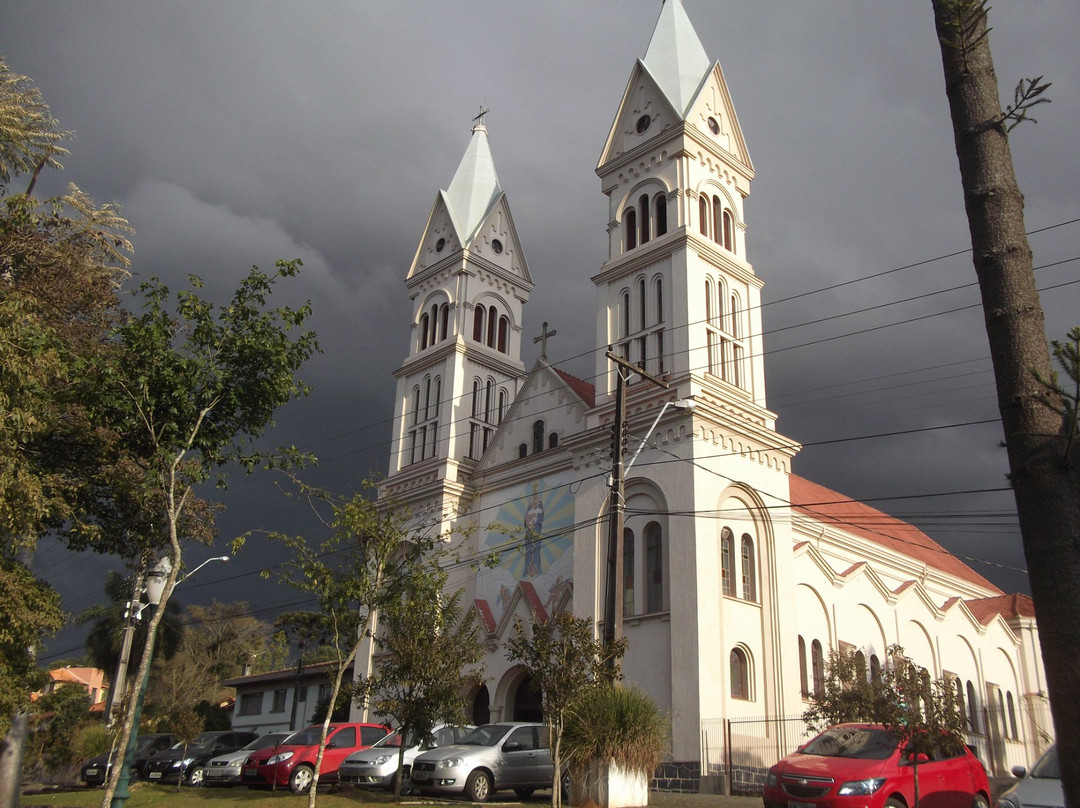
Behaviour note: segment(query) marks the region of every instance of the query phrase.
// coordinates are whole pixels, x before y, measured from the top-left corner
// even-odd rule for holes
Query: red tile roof
[[[991,621],[998,613],[1007,620],[1011,618],[1021,617],[1036,618],[1032,597],[1023,594],[1015,593],[964,601],[978,621],[985,625]]]
[[[999,589],[914,526],[792,473],[790,477],[790,498],[793,509],[826,523],[833,525],[941,571],[973,584],[1001,593]]]
[[[595,386],[587,381],[583,380],[557,368],[551,367],[555,372],[590,408],[595,407]]]

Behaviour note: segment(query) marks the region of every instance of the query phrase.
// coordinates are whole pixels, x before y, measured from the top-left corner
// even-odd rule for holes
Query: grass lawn
[[[138,783],[132,786],[125,808],[236,808],[307,808],[308,795],[294,795],[287,788],[274,792],[243,788],[195,788],[185,787],[178,791],[175,785]],[[360,789],[336,789],[331,785],[317,791],[317,805],[321,808],[389,808],[393,805],[391,794],[378,792],[370,792]],[[99,808],[104,792],[103,788],[83,788],[58,793],[23,795],[20,801],[21,806],[52,806],[56,808]],[[406,798],[401,803],[426,806],[453,805],[453,802],[442,803],[434,800],[417,800]],[[547,801],[539,795],[529,802],[541,804]],[[508,792],[508,800],[519,802],[512,792]],[[457,801],[456,808],[464,808],[468,803]]]

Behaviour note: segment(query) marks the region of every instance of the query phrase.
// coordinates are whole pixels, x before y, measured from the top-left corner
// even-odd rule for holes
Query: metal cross
[[[542,325],[542,333],[540,336],[534,337],[534,343],[541,343],[541,358],[546,361],[547,359],[547,342],[548,338],[556,335],[557,331],[554,330],[548,331],[548,322],[544,321]]]

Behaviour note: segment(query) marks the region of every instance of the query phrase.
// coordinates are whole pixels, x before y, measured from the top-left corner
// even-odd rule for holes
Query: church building
[[[861,653],[869,670],[888,664],[886,649],[896,643],[932,676],[955,679],[968,718],[970,743],[993,774],[1034,760],[1051,736],[1036,623],[1030,597],[1006,594],[916,528],[792,473],[799,443],[777,431],[777,415],[767,407],[761,315],[762,279],[747,260],[751,232],[745,206],[755,172],[721,66],[708,56],[680,0],[666,0],[643,58],[634,63],[617,114],[601,146],[597,175],[605,198],[608,258],[592,275],[596,304],[595,369],[591,382],[577,378],[547,361],[550,312],[524,320],[531,291],[544,275],[530,270],[481,120],[447,189],[438,192],[405,281],[412,307],[411,334],[397,380],[392,453],[382,493],[419,513],[440,515],[446,529],[468,526],[466,555],[499,558],[495,568],[461,570],[456,579],[487,640],[486,682],[470,695],[474,721],[539,719],[539,706],[522,667],[505,659],[514,616],[541,621],[562,610],[595,618],[598,638],[606,634],[607,568],[620,570],[612,611],[630,645],[622,666],[625,682],[644,689],[671,718],[671,748],[659,778],[666,785],[695,789],[714,777],[738,778],[737,766],[762,771],[806,738],[785,728],[803,712],[832,651]],[[621,552],[608,560],[612,517],[621,517]],[[624,444],[612,441],[615,421],[622,420]],[[541,354],[527,370],[523,347]]]

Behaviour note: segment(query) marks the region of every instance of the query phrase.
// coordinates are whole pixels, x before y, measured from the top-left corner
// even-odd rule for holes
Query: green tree
[[[392,720],[407,743],[429,741],[436,724],[440,722],[461,726],[467,724],[465,696],[469,684],[482,681],[480,666],[484,651],[476,621],[464,616],[460,604],[461,592],[448,592],[448,574],[434,556],[425,564],[413,566],[409,577],[400,584],[395,598],[382,605],[375,642],[378,653],[373,674],[365,678],[357,677],[357,702],[368,706],[375,715]],[[399,746],[397,772],[394,781],[393,795],[396,802],[402,795],[405,742]]]
[[[507,644],[507,659],[524,663],[532,675],[532,681],[541,692],[554,770],[551,803],[554,808],[561,806],[562,761],[561,748],[564,727],[569,713],[592,690],[613,683],[618,677],[617,666],[610,664],[623,656],[627,643],[623,637],[607,646],[595,636],[595,623],[589,618],[575,618],[571,612],[561,612],[545,622],[532,622],[529,629],[515,616],[514,635]]]
[[[1040,79],[1020,81],[1012,107],[1002,110],[989,41],[988,0],[932,0],[976,273],[979,283],[1010,472],[1034,604],[1039,620],[1039,633],[1067,805],[1080,806],[1080,707],[1080,590],[1073,583],[1080,578],[1080,471],[1074,459],[1075,427],[1061,410],[1048,405],[1043,383],[1052,372],[1042,309],[1035,284],[1023,210],[1023,198],[1016,179],[1009,142],[1009,129],[1029,116],[1048,85]]]
[[[272,533],[270,538],[282,543],[292,551],[292,558],[275,571],[281,580],[314,598],[326,629],[326,647],[334,652],[330,703],[335,704],[342,689],[345,672],[354,662],[361,647],[371,638],[376,614],[394,598],[403,581],[408,580],[417,565],[423,565],[443,537],[426,524],[414,520],[408,510],[391,501],[376,501],[377,483],[368,479],[358,493],[346,498],[299,482],[298,495],[308,500],[315,509],[327,509],[324,518],[330,532],[329,538],[315,546],[304,537]],[[315,807],[319,772],[322,762],[330,719],[329,714],[324,719],[313,779],[309,791],[309,807]],[[239,550],[246,536],[234,543],[234,550]]]
[[[204,718],[193,709],[179,710],[170,719],[168,727],[177,738],[179,743],[183,744],[183,758],[187,757],[186,753],[188,747],[199,735],[203,731],[205,724]],[[193,772],[190,779],[193,785],[200,783],[202,778],[201,773],[197,774]],[[178,781],[177,788],[178,792],[183,784],[183,771]]]
[[[825,666],[824,674],[820,688],[809,694],[810,705],[803,714],[803,718],[810,729],[816,732],[838,723],[859,722],[879,722],[885,705],[894,697],[881,675],[869,676],[864,658],[848,650],[831,651]]]
[[[46,168],[61,168],[56,159],[67,153],[62,144],[70,133],[62,131],[28,77],[13,73],[0,58],[0,409],[0,556],[4,561],[6,594],[13,594],[12,585],[26,588],[15,600],[47,605],[43,585],[29,573],[16,573],[10,564],[28,565],[36,539],[45,532],[79,520],[81,508],[94,500],[79,492],[97,469],[100,445],[107,436],[93,427],[87,403],[95,392],[84,369],[108,345],[105,336],[116,310],[118,285],[127,275],[131,228],[112,205],[98,206],[73,184],[64,195],[41,201],[32,193],[39,173]],[[18,681],[26,652],[0,659],[4,714],[0,719],[5,735],[0,744],[0,806],[17,805],[19,775],[28,722],[26,689]],[[16,639],[28,650],[57,627],[56,605],[37,613],[18,608],[7,613],[4,642]],[[25,177],[25,190],[11,193],[12,182]],[[21,689],[22,701],[8,698]]]
[[[75,761],[72,743],[78,728],[91,720],[89,709],[91,704],[90,696],[84,687],[65,683],[40,699],[35,705],[35,713],[48,720],[42,722],[43,729],[33,732],[33,744],[35,753],[49,772],[60,772],[72,766]]]
[[[167,606],[183,567],[183,537],[212,539],[214,508],[197,496],[197,487],[216,477],[219,486],[225,484],[224,469],[234,463],[250,472],[261,464],[279,467],[302,461],[294,452],[269,454],[256,449],[255,442],[273,422],[274,411],[295,397],[307,394],[309,388],[294,375],[318,347],[313,333],[304,329],[310,306],[269,308],[268,302],[278,281],[297,275],[300,262],[279,262],[273,276],[252,267],[228,303],[218,307],[196,294],[202,283],[195,275],[188,278],[193,288],[176,294],[174,315],[170,290],[155,280],[142,285],[143,312],[128,314],[116,330],[117,357],[97,369],[103,404],[100,418],[121,436],[126,455],[138,459],[130,498],[158,527],[141,548],[148,562],[159,545],[168,561],[161,604]],[[150,617],[147,640],[135,679],[144,679],[164,609],[159,606]],[[139,704],[130,704],[121,726],[118,748],[126,749]],[[123,767],[114,765],[103,798],[103,808],[109,807]]]

